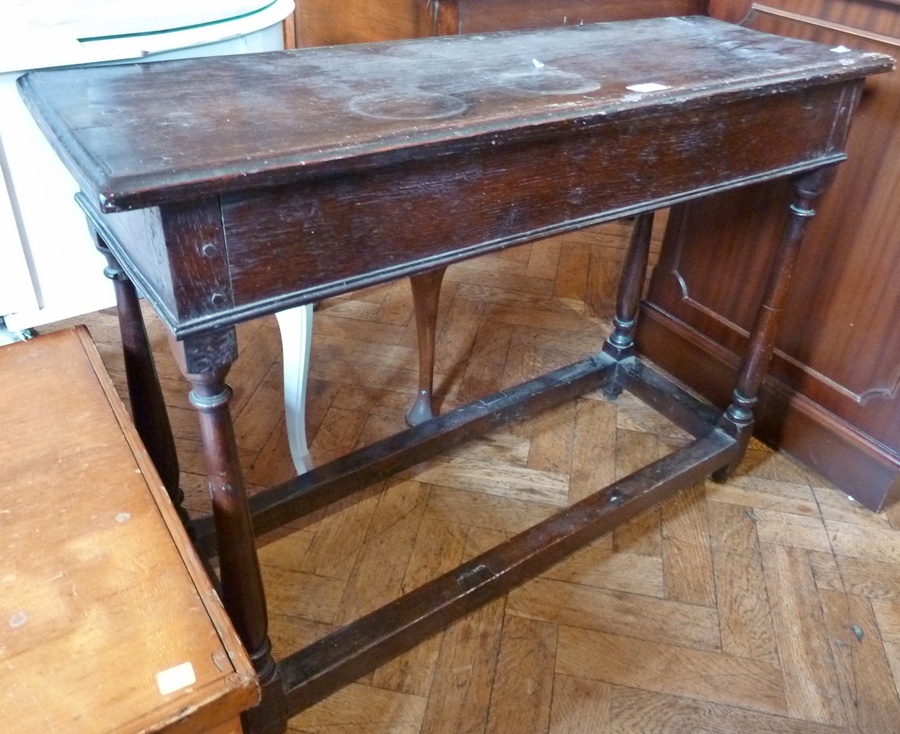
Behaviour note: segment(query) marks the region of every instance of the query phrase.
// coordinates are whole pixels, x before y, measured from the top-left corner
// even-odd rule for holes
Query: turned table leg
[[[198,410],[204,456],[216,530],[223,604],[253,662],[262,690],[261,704],[243,714],[245,729],[248,734],[275,734],[285,731],[287,715],[283,688],[272,653],[268,632],[267,609],[251,518],[229,408],[232,392],[224,380],[238,352],[234,328],[177,342],[171,340],[172,347],[184,375],[191,382],[190,402]]]
[[[446,267],[410,277],[414,306],[417,330],[419,362],[419,375],[417,397],[413,405],[407,413],[406,420],[410,426],[415,426],[434,417],[433,406],[433,375],[434,371],[437,312],[441,285],[446,269]]]
[[[795,197],[789,209],[789,219],[775,261],[772,266],[764,295],[750,337],[749,348],[742,362],[732,400],[723,416],[723,425],[745,448],[752,434],[755,408],[758,393],[772,356],[784,305],[807,223],[815,214],[813,204],[833,179],[834,167],[827,167],[795,177],[792,181]],[[714,473],[713,478],[718,481],[726,479],[735,470],[738,459]]]
[[[617,293],[616,312],[613,321],[613,331],[604,344],[603,351],[616,359],[621,360],[634,355],[635,347],[633,338],[649,259],[649,254],[654,214],[650,212],[636,216],[621,274]],[[622,387],[618,380],[613,379],[603,390],[605,395],[614,400],[621,393]]]
[[[134,424],[174,505],[186,527],[190,529],[189,519],[182,506],[183,493],[179,485],[179,467],[174,439],[147,334],[136,289],[101,236],[94,230],[95,246],[106,257],[108,264],[103,273],[113,282],[117,306],[127,384]]]

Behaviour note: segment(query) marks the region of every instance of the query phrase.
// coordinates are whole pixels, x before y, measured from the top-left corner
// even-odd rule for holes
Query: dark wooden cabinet
[[[900,209],[892,199],[900,185],[900,73],[870,78],[850,137],[849,154],[809,231],[801,257],[800,275],[794,286],[772,369],[762,394],[757,434],[811,467],[873,510],[881,507],[900,480],[900,290]],[[784,226],[785,214],[776,206],[786,195],[776,186],[769,185],[678,208],[672,212],[662,251],[641,316],[638,337],[640,350],[710,399],[724,406],[763,287],[761,267],[749,265],[747,241],[762,249],[778,239],[772,233]],[[570,0],[554,3],[538,0],[348,0],[339,4],[319,0],[297,0],[297,45],[321,45],[655,16],[703,13],[769,32],[900,56],[900,2],[895,0],[771,0],[766,4],[727,0]]]
[[[708,3],[704,0],[563,0],[559,2],[544,0],[343,0],[338,3],[331,0],[297,0],[294,18],[286,37],[294,40],[297,46],[318,46],[430,36],[533,28],[546,26],[679,15],[705,14]]]
[[[880,508],[900,481],[900,236],[900,209],[894,199],[900,187],[900,78],[897,72],[868,80],[848,146],[849,160],[840,166],[833,186],[820,203],[821,215],[812,221],[801,254],[800,273],[785,311],[775,357],[762,394],[757,435],[802,461],[872,509]],[[759,272],[746,257],[749,243],[774,255],[766,243],[773,230],[783,226],[785,218],[778,208],[779,186],[761,186],[741,194],[720,196],[673,210],[662,251],[641,316],[638,341],[643,352],[718,403],[727,403],[729,389],[763,285]],[[775,0],[766,5],[755,4],[744,24],[764,31],[900,56],[900,2]]]

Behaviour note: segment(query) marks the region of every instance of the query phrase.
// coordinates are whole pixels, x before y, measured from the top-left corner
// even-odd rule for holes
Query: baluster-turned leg
[[[283,688],[272,654],[268,631],[267,609],[254,535],[229,407],[232,391],[224,380],[238,352],[234,328],[179,341],[170,340],[173,351],[185,376],[191,382],[190,402],[198,411],[203,449],[216,531],[223,604],[252,660],[262,688],[262,702],[244,715],[245,730],[250,734],[276,734],[285,731],[287,715]]]
[[[635,351],[633,338],[648,264],[653,221],[653,211],[636,217],[622,270],[617,294],[616,311],[613,322],[614,329],[604,344],[603,351],[619,361],[633,355]],[[622,389],[615,379],[604,388],[604,393],[611,399],[618,397]]]
[[[106,257],[108,265],[103,272],[114,284],[127,383],[134,424],[183,523],[190,530],[189,517],[182,507],[183,495],[179,485],[179,467],[174,439],[147,334],[136,289],[100,235],[94,232],[97,249]]]
[[[754,418],[753,412],[759,390],[772,356],[785,300],[807,222],[816,213],[811,206],[833,179],[834,167],[828,167],[795,177],[792,181],[796,196],[790,206],[788,223],[768,279],[766,290],[751,333],[748,351],[743,360],[730,404],[723,415],[722,421],[724,428],[734,435],[743,446],[738,456],[742,456],[752,434]],[[726,479],[735,470],[739,458],[714,473],[713,478],[718,481]]]
[[[417,397],[413,405],[408,412],[406,418],[408,424],[413,427],[434,417],[433,406],[433,378],[434,368],[437,313],[441,285],[446,267],[410,277],[416,320],[419,358],[419,377]]]

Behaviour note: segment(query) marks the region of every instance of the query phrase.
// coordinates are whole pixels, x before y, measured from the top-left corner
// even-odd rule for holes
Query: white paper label
[[[664,90],[670,88],[669,86],[657,83],[645,83],[641,84],[637,84],[625,87],[629,90],[638,93],[645,93]]]
[[[157,682],[161,694],[164,695],[180,690],[196,682],[196,676],[192,665],[189,661],[157,674]]]

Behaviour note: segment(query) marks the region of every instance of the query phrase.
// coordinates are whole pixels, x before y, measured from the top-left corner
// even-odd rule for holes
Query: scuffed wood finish
[[[787,174],[841,159],[843,135],[856,91],[838,81],[885,68],[884,56],[837,55],[819,46],[786,41],[695,16],[530,32],[462,37],[171,62],[147,67],[122,66],[32,74],[22,79],[26,100],[101,212],[147,207],[152,214],[109,217],[104,222],[119,239],[132,239],[137,216],[145,232],[141,247],[114,253],[179,338],[363,286],[414,273],[544,235],[668,205],[691,196],[744,185],[777,172]],[[668,62],[664,74],[644,50],[665,37]],[[648,81],[668,87],[646,95],[626,87]],[[777,118],[781,135],[759,136],[758,129]],[[169,248],[164,259],[149,257],[168,238]],[[641,168],[659,175],[637,176]],[[136,119],[144,133],[134,136]],[[603,187],[584,185],[595,178]]]
[[[678,18],[171,63],[31,74],[20,83],[24,97],[86,191],[85,205],[121,266],[150,294],[176,339],[182,370],[193,386],[191,401],[200,411],[225,599],[262,681],[263,702],[246,720],[255,734],[283,731],[286,711],[294,713],[533,575],[632,515],[709,474],[733,468],[746,447],[757,386],[774,341],[777,318],[760,317],[732,409],[701,427],[709,413],[657,374],[645,381],[626,345],[550,374],[549,399],[610,378],[633,383],[674,418],[688,414],[699,436],[656,463],[636,471],[463,566],[346,625],[334,635],[273,665],[266,625],[266,606],[223,379],[236,356],[236,323],[404,275],[419,275],[477,255],[556,233],[775,178],[789,178],[796,189],[792,210],[802,219],[809,217],[807,182],[844,158],[842,147],[864,75],[890,69],[889,57],[849,53],[839,57],[826,48],[759,34],[703,18]],[[468,410],[484,425],[527,414],[545,401],[537,379],[420,425],[369,455],[333,465],[347,480],[309,487],[287,486],[258,495],[289,517],[301,507],[345,496],[359,478],[381,479],[380,470],[407,467],[420,456],[419,448],[463,434]],[[637,304],[651,228],[640,227],[622,282],[617,319],[621,343]],[[765,308],[778,310],[802,226],[786,232]],[[662,71],[644,52],[649,43],[664,46],[669,65]],[[155,211],[134,240],[131,210]],[[156,260],[162,265],[146,276],[138,263]]]
[[[6,724],[21,732],[200,732],[240,734],[239,714],[259,699],[254,671],[84,328],[59,332],[0,349],[0,425],[3,435],[3,471],[0,477],[0,617],[0,699]],[[157,674],[188,663],[196,680],[164,693],[157,684]]]
[[[774,359],[757,414],[757,433],[822,474],[872,510],[882,508],[900,485],[900,334],[895,321],[900,309],[900,262],[896,233],[900,227],[895,197],[900,176],[900,75],[890,74],[868,80],[847,146],[849,160],[821,202],[821,216],[812,222],[800,257],[798,274],[788,301]],[[771,234],[784,225],[783,186],[769,185],[692,204],[673,214],[660,262],[652,282],[638,332],[639,346],[657,362],[719,404],[726,402],[737,359],[746,349],[746,335],[764,278],[747,255],[760,249],[771,258]],[[900,46],[900,5],[866,0],[776,0],[755,4],[747,22],[752,28],[829,44],[896,55]],[[714,248],[722,267],[713,273],[708,266],[710,248]]]

